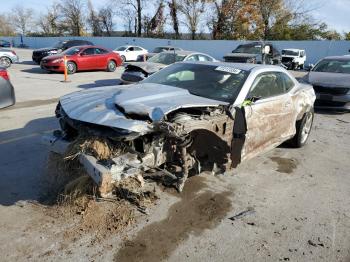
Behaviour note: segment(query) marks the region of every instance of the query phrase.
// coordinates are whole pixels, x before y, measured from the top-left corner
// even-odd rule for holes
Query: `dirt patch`
[[[130,206],[130,204],[124,201],[112,201],[114,202],[103,201],[99,202],[94,200],[90,200],[86,202],[86,207],[80,211],[80,220],[73,226],[65,231],[64,236],[67,240],[75,241],[85,235],[91,236],[91,243],[99,242],[111,234],[120,232],[133,223],[135,219],[134,210]],[[73,213],[64,213],[63,216],[67,217],[77,215]],[[64,211],[64,208],[59,211]]]
[[[292,159],[279,157],[271,157],[270,159],[274,162],[278,164],[277,171],[281,173],[285,173],[290,174],[297,168],[297,165],[298,163],[296,159]]]
[[[86,235],[90,236],[92,243],[102,240],[109,234],[120,232],[134,222],[135,218],[134,212],[135,208],[126,201],[122,199],[100,199],[98,195],[96,186],[92,180],[85,172],[83,168],[76,160],[66,161],[59,155],[53,153],[49,155],[47,170],[43,181],[44,188],[40,202],[48,206],[44,212],[48,216],[56,219],[58,223],[64,225],[65,229],[63,235],[66,241],[75,241]]]
[[[187,239],[190,234],[200,235],[206,229],[210,229],[217,226],[231,208],[231,202],[229,198],[233,192],[222,192],[218,193],[210,191],[201,191],[207,186],[204,182],[204,177],[196,176],[188,180],[181,195],[180,193],[181,200],[170,207],[167,218],[161,221],[150,224],[143,229],[130,241],[126,241],[113,259],[118,262],[129,261],[157,261],[167,259],[172,252],[176,249],[179,244]]]

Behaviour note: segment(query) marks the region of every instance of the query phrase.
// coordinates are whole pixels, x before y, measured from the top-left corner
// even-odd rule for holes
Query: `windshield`
[[[58,41],[60,42],[56,42],[53,47],[53,48],[62,49],[63,47],[64,42],[62,41]]]
[[[211,99],[232,103],[235,101],[249,73],[248,71],[244,71],[230,66],[220,66],[197,64],[177,63],[165,68],[142,81],[142,83],[153,83],[177,87],[188,90],[191,94]]]
[[[172,53],[160,53],[156,55],[147,60],[148,62],[159,63],[167,65],[169,65],[175,62],[179,62],[184,60],[186,56]]]
[[[117,51],[124,51],[128,48],[126,46],[122,46],[115,49]]]
[[[66,50],[63,52],[61,53],[64,55],[68,55],[68,56],[77,54],[82,49],[77,47],[73,47],[71,48],[70,48]]]
[[[257,54],[261,54],[262,50],[261,51],[262,47],[261,45],[239,45],[236,49],[231,52],[236,53],[242,53]]]
[[[295,56],[299,56],[299,52],[290,50],[282,50],[282,55]]]
[[[350,59],[348,60],[341,59],[337,60],[332,60],[326,59],[328,60],[323,60],[318,63],[314,68],[312,71],[318,72],[322,72],[339,73],[350,74]]]
[[[165,47],[156,47],[153,51],[153,53],[158,53],[169,50]]]

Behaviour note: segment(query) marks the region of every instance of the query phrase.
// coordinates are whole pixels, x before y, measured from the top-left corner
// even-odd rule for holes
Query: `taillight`
[[[16,55],[16,52],[14,51],[10,51],[15,55]]]
[[[9,76],[6,70],[0,70],[0,77],[4,78],[5,80],[9,80]]]

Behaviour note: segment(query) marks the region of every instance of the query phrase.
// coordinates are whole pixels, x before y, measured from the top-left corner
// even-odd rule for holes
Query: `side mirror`
[[[263,54],[269,54],[271,50],[270,48],[271,47],[267,45],[265,46],[264,47],[262,51],[263,51]]]
[[[314,67],[314,64],[309,64],[308,69],[307,67],[307,71],[311,71]]]
[[[83,52],[84,53],[80,53],[80,56],[86,56],[87,54]]]
[[[250,96],[252,97],[248,97],[247,100],[253,103],[254,103],[262,98],[261,96]]]

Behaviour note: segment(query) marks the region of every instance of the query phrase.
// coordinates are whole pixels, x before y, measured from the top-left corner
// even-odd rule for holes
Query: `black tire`
[[[297,63],[293,63],[293,64],[292,68],[293,66],[292,70],[297,70],[299,66],[299,64]]]
[[[77,66],[74,62],[68,61],[67,64],[67,73],[69,74],[73,74],[77,72]]]
[[[0,57],[0,65],[6,68],[10,67],[12,63],[11,59],[7,57],[3,56],[4,57]]]
[[[311,110],[305,113],[301,120],[297,121],[296,124],[296,133],[295,135],[291,140],[292,147],[299,148],[303,147],[306,143],[310,135],[313,123],[314,115],[314,111],[312,108]]]
[[[302,71],[304,68],[304,64],[300,64],[302,65],[299,65],[299,67]]]
[[[107,65],[107,71],[110,72],[114,72],[116,70],[117,66],[115,62],[116,61],[110,60]]]
[[[126,57],[122,55],[121,57],[122,63],[126,62]]]

